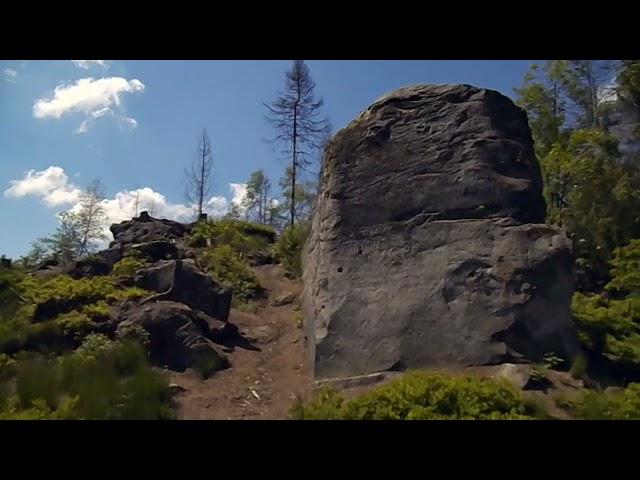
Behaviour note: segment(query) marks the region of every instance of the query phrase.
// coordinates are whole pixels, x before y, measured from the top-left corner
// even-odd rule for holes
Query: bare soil
[[[258,278],[267,291],[268,297],[257,302],[258,307],[255,313],[247,313],[232,309],[229,321],[238,326],[241,335],[250,341],[249,345],[234,347],[227,355],[231,364],[230,368],[218,372],[204,381],[195,371],[189,370],[183,373],[170,372],[171,382],[185,389],[176,398],[178,418],[197,420],[212,419],[225,420],[248,419],[261,419],[268,420],[289,418],[289,412],[298,397],[306,398],[313,388],[312,376],[304,361],[304,341],[303,332],[298,322],[299,301],[275,308],[269,304],[272,299],[286,292],[292,292],[299,297],[302,287],[300,282],[285,278],[285,270],[280,265],[267,265],[254,268]]]

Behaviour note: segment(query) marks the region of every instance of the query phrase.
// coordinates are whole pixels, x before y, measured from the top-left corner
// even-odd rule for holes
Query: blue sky
[[[55,230],[57,212],[73,207],[78,190],[95,178],[100,178],[106,189],[110,219],[117,221],[132,217],[133,190],[138,190],[157,215],[182,219],[187,213],[184,196],[183,170],[194,158],[198,135],[206,127],[212,143],[215,162],[212,211],[221,211],[242,193],[242,185],[253,171],[263,168],[276,186],[285,166],[272,146],[261,140],[274,134],[265,120],[263,103],[274,99],[284,82],[284,72],[291,66],[289,61],[0,61],[0,226],[0,252],[15,258],[27,252],[31,241]],[[399,87],[416,83],[466,83],[497,90],[511,97],[532,61],[341,61],[307,61],[317,85],[317,93],[325,99],[325,111],[336,131],[344,126],[380,96]]]

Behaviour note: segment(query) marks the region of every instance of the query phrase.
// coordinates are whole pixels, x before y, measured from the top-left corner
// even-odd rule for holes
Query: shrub
[[[138,255],[132,254],[123,258],[119,261],[113,266],[112,275],[117,278],[130,278],[134,276],[137,270],[141,269],[147,266],[149,264],[146,260],[139,258],[139,251]],[[137,252],[136,250],[132,250],[129,252]]]
[[[270,240],[275,237],[275,233],[273,229],[262,225],[234,220],[221,220],[212,222],[201,222],[196,225],[187,239],[187,245],[195,247],[216,246],[227,245],[242,257],[251,252],[260,251],[266,248]]]
[[[233,293],[234,305],[242,302],[246,302],[262,291],[262,288],[257,278],[246,262],[228,245],[221,245],[206,249],[202,254],[202,259],[206,269],[215,279],[223,285],[233,289]]]
[[[585,391],[582,396],[575,404],[575,414],[577,418],[591,420],[640,420],[640,384],[632,383],[624,390],[607,392]]]
[[[305,223],[300,223],[292,227],[287,228],[277,240],[275,246],[275,253],[278,260],[289,273],[296,277],[302,276],[302,250],[309,234],[309,226]]]
[[[20,361],[15,382],[15,395],[5,402],[0,418],[125,419],[160,419],[173,417],[169,406],[170,396],[167,378],[154,370],[148,363],[147,355],[141,346],[132,342],[112,341],[101,335],[89,335],[77,351],[52,360],[42,357]]]
[[[405,375],[398,379],[351,400],[344,399],[340,394],[327,390],[323,391],[306,405],[300,402],[295,405],[292,412],[293,416],[298,419],[394,420],[459,419],[524,419],[533,418],[536,412],[532,411],[519,392],[506,382],[469,376],[448,376],[441,374],[414,372]]]

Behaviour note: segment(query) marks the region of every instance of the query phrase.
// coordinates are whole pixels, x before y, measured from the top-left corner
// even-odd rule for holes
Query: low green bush
[[[136,271],[146,267],[149,263],[140,257],[138,252],[138,255],[132,254],[123,258],[114,265],[112,271],[112,276],[119,278],[131,278],[135,276]],[[136,250],[131,250],[131,252],[137,252]]]
[[[309,234],[310,228],[307,223],[300,223],[292,227],[287,228],[277,240],[274,249],[277,259],[290,274],[296,277],[302,276],[302,251],[307,238]]]
[[[525,401],[520,393],[509,384],[501,381],[470,376],[450,376],[433,373],[414,372],[406,374],[400,378],[353,399],[347,400],[338,393],[330,390],[322,391],[307,403],[297,402],[292,411],[293,418],[299,419],[387,420],[469,419],[533,419],[538,413],[532,409],[530,402]]]
[[[575,415],[577,419],[596,420],[640,420],[640,384],[634,383],[619,391],[602,392],[594,391],[585,391],[582,396],[575,404]]]
[[[257,278],[248,265],[230,245],[220,245],[205,249],[201,255],[201,262],[207,271],[219,282],[223,285],[233,289],[233,298],[234,306],[243,302],[247,302],[258,295],[263,290]]]
[[[0,412],[0,419],[164,419],[173,417],[167,378],[153,369],[149,364],[146,352],[140,345],[132,342],[112,341],[98,334],[88,335],[78,351],[53,359],[42,357],[30,358],[19,362],[14,383],[13,394],[6,398]],[[3,388],[7,390],[6,381]]]
[[[270,240],[275,237],[275,231],[269,227],[257,224],[235,220],[220,220],[212,222],[201,222],[196,225],[187,239],[187,245],[194,247],[218,246],[225,245],[230,247],[241,257],[253,252],[266,250]]]

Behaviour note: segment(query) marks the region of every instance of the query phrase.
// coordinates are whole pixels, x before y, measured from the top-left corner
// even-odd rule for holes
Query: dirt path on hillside
[[[232,367],[215,373],[210,379],[203,380],[193,371],[189,370],[183,373],[170,372],[172,382],[186,389],[176,397],[179,419],[285,419],[289,417],[289,410],[298,396],[306,397],[310,393],[313,384],[311,376],[303,361],[303,332],[297,323],[295,303],[279,307],[270,306],[270,300],[286,292],[291,292],[299,296],[302,288],[301,283],[286,279],[283,268],[277,265],[266,265],[254,269],[261,283],[267,290],[269,298],[259,301],[257,313],[245,313],[232,309],[229,321],[238,326],[241,335],[252,339],[256,350],[238,347],[227,353]]]

